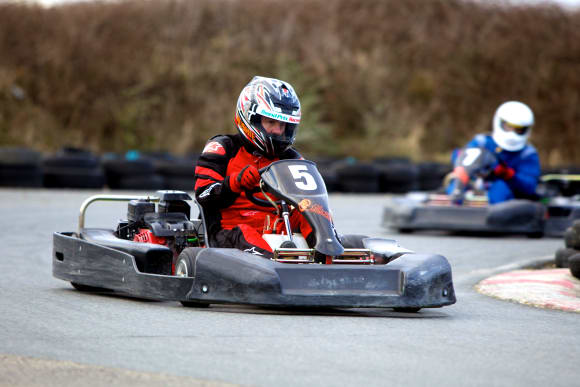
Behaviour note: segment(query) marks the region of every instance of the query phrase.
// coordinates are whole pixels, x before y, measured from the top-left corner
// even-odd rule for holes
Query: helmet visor
[[[297,130],[298,124],[291,123],[274,119],[266,116],[256,115],[252,118],[252,123],[254,127],[259,128],[266,142],[272,145],[271,153],[280,153],[284,151],[294,143]],[[269,148],[267,144],[265,148]]]
[[[500,127],[506,132],[514,132],[519,135],[524,135],[528,133],[531,127],[532,126],[522,126],[510,123],[504,119],[500,120]]]

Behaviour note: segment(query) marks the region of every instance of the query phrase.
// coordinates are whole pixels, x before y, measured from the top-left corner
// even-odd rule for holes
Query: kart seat
[[[199,212],[198,219],[202,221],[201,222],[203,227],[204,238],[206,247],[213,247],[213,243],[210,242],[209,234],[208,233],[208,229],[206,221],[206,218],[204,214],[203,207],[195,200],[194,200]]]

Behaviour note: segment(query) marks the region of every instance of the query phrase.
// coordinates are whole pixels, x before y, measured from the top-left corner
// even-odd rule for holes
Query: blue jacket
[[[490,135],[478,134],[466,145],[466,148],[480,147],[484,147],[496,155],[499,161],[514,169],[515,173],[514,177],[506,181],[507,184],[514,194],[515,197],[527,196],[531,196],[535,195],[536,189],[541,171],[538,153],[532,145],[528,144],[521,150],[512,152],[504,150],[498,146]],[[452,162],[455,163],[457,153],[453,151]]]

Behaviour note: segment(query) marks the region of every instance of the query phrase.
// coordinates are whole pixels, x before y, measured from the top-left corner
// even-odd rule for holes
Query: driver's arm
[[[230,206],[235,200],[239,194],[232,191],[229,185],[229,179],[226,175],[228,163],[233,155],[231,155],[233,145],[231,139],[225,136],[216,136],[209,140],[199,158],[195,171],[195,196],[197,201],[203,206],[208,205],[223,208]]]
[[[522,159],[517,166],[513,178],[507,180],[508,185],[514,190],[528,195],[532,195],[535,193],[541,171],[539,159],[537,153],[533,152]]]

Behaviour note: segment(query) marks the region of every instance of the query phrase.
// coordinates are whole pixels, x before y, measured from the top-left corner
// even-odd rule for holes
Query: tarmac
[[[513,270],[491,276],[479,282],[475,287],[478,292],[498,299],[527,305],[539,308],[560,310],[562,311],[580,313],[580,279],[573,276],[568,268],[556,268],[553,262],[539,261],[532,267]]]

